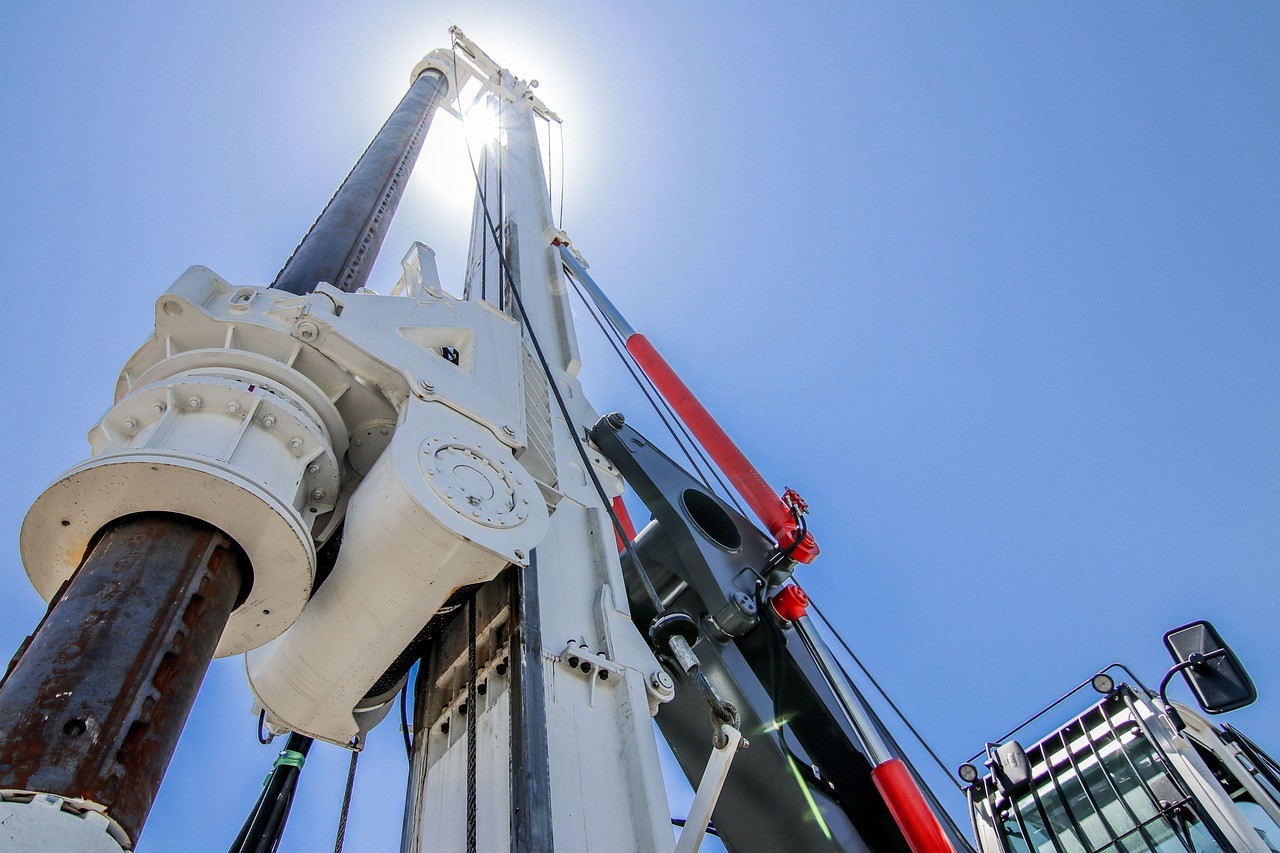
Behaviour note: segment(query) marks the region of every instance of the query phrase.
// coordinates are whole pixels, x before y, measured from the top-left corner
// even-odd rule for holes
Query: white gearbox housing
[[[336,565],[295,624],[279,638],[245,656],[249,686],[267,713],[271,730],[297,732],[337,744],[348,744],[384,714],[361,704],[371,686],[458,588],[492,579],[509,564],[526,565],[528,554],[547,534],[548,514],[539,486],[492,431],[440,403],[411,399],[388,449],[374,465],[349,502],[344,537]]]
[[[548,530],[547,493],[517,458],[528,448],[531,424],[539,437],[549,433],[549,412],[541,377],[528,372],[529,357],[515,321],[485,303],[456,300],[434,287],[430,250],[416,243],[404,260],[406,298],[343,292],[323,283],[305,297],[263,288],[233,287],[202,266],[189,269],[156,303],[154,336],[127,362],[117,386],[114,406],[90,434],[91,458],[67,471],[37,499],[24,522],[20,541],[24,565],[37,590],[49,600],[78,566],[95,534],[114,519],[142,512],[176,513],[204,520],[227,533],[244,549],[253,568],[252,585],[223,632],[217,655],[253,651],[246,662],[250,684],[274,731],[289,729],[343,745],[383,718],[386,700],[368,692],[456,588],[494,578],[507,564],[522,564]],[[345,532],[335,567],[313,596],[317,550],[341,524]]]
[[[49,601],[79,564],[95,534],[113,520],[136,513],[161,512],[197,517],[224,531],[244,549],[253,569],[252,585],[232,615],[217,648],[218,657],[241,653],[276,637],[298,617],[310,593],[314,573],[316,520],[331,518],[340,492],[340,459],[347,446],[347,430],[328,393],[292,366],[303,347],[290,337],[290,323],[248,313],[254,289],[235,290],[198,266],[189,271],[156,304],[156,334],[128,363],[118,385],[115,405],[89,434],[91,458],[63,473],[35,502],[24,521],[19,541],[24,565],[37,592]],[[217,309],[244,323],[242,333],[208,315]]]

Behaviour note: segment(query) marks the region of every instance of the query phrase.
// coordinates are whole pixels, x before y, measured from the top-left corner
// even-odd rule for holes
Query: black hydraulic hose
[[[271,853],[278,848],[295,794],[301,769],[313,739],[291,732],[270,774],[255,806],[230,848],[229,853]]]

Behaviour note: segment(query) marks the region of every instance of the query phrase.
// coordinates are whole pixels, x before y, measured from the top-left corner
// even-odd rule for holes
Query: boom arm
[[[743,516],[713,494],[615,414],[596,424],[592,436],[654,516],[634,542],[637,560],[623,562],[634,617],[641,624],[653,614],[637,573],[646,573],[668,609],[684,611],[699,620],[700,638],[695,648],[706,676],[742,715],[742,730],[752,746],[736,759],[715,812],[717,829],[736,851],[807,850],[947,851],[968,846],[957,833],[944,831],[928,806],[899,748],[854,685],[828,663],[829,653],[803,617],[796,623],[779,618],[771,600],[791,572],[776,565],[773,543]],[[695,782],[712,747],[706,706],[694,690],[678,689],[674,700],[660,708],[656,720],[687,776]],[[881,776],[890,775],[887,791]]]

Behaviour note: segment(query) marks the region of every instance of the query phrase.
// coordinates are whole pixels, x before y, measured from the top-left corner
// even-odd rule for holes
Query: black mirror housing
[[[1257,699],[1256,687],[1235,654],[1222,640],[1210,622],[1201,620],[1170,631],[1164,635],[1164,642],[1176,663],[1185,664],[1193,660],[1193,655],[1203,657],[1203,662],[1184,667],[1181,671],[1202,709],[1211,714],[1220,714],[1250,705]]]

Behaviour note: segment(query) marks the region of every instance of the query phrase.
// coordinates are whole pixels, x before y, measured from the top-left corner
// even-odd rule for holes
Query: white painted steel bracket
[[[740,731],[732,726],[725,724],[720,727],[720,740],[711,753],[677,844],[675,853],[696,853],[705,837],[707,829],[733,760],[739,748],[745,748],[747,744]]]

